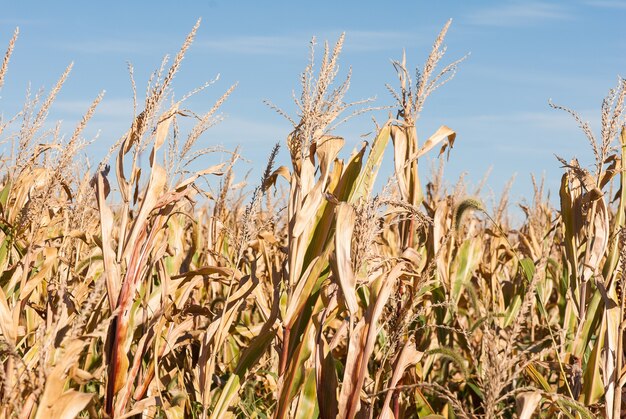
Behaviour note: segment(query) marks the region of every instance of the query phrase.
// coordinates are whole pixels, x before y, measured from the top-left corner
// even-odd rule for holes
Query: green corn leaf
[[[511,303],[507,309],[505,313],[504,322],[504,326],[505,328],[509,326],[517,316],[521,307],[522,301],[521,297],[519,295],[515,295]]]
[[[307,368],[304,374],[305,375],[304,384],[300,393],[296,411],[295,419],[305,419],[314,418],[319,416],[319,410],[317,402],[316,385],[316,379],[315,368]]]
[[[11,179],[7,179],[7,181],[3,188],[0,192],[0,203],[2,206],[3,213],[5,210],[8,199],[9,193],[11,189],[12,185],[12,183]],[[4,215],[6,219],[6,214],[4,214]]]
[[[458,305],[463,289],[470,279],[471,279],[473,272],[480,260],[481,248],[481,241],[477,239],[473,239],[471,240],[466,240],[461,246],[455,258],[453,266],[455,270],[450,299],[456,305]]]
[[[380,130],[374,141],[366,162],[364,167],[354,184],[354,188],[350,197],[349,202],[353,203],[357,202],[360,198],[367,198],[370,194],[374,185],[384,154],[386,148],[390,138],[390,122],[388,121]]]
[[[582,392],[586,404],[592,404],[598,401],[604,393],[604,388],[601,373],[601,369],[603,365],[602,354],[601,354],[604,344],[604,331],[606,328],[606,324],[603,320],[601,327],[600,333],[593,345],[593,349],[585,366],[583,363],[583,387]]]
[[[255,365],[268,348],[275,336],[275,330],[267,330],[261,332],[251,343],[241,356],[234,374],[231,375],[222,390],[211,415],[211,419],[218,419],[224,417],[227,413],[229,408],[235,404],[242,383],[248,370]]]

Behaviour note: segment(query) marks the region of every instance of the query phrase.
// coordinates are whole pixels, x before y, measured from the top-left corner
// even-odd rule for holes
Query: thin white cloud
[[[348,31],[346,33],[346,50],[352,51],[365,52],[391,50],[396,51],[401,47],[407,48],[432,44],[434,31],[428,31],[424,37],[419,34],[401,31]]]
[[[626,0],[585,0],[584,4],[589,6],[602,8],[613,9],[626,9]]]
[[[472,149],[497,153],[520,153],[539,156],[551,156],[555,154],[567,157],[574,155],[586,156],[590,150],[586,137],[573,118],[565,112],[549,109],[543,111],[530,111],[503,113],[479,114],[448,118],[445,124],[457,130],[459,137],[458,146],[462,148],[471,144]],[[599,111],[586,109],[579,112],[583,120],[589,120],[594,131],[599,133]]]
[[[133,105],[132,98],[127,99],[121,98],[107,98],[106,95],[96,109],[94,116],[97,119],[132,121]],[[82,117],[90,107],[92,102],[85,100],[56,100],[53,105],[53,113],[73,118]]]
[[[245,36],[227,37],[219,39],[199,39],[194,46],[209,50],[227,53],[239,54],[285,55],[304,50],[310,42],[312,37],[304,34],[291,34],[287,35],[265,36]],[[381,31],[355,31],[347,30],[344,50],[354,52],[365,52],[385,50],[395,50],[399,44],[407,47],[424,44],[433,41],[407,32]],[[331,47],[340,35],[342,31],[326,31],[316,34],[316,41],[319,46],[327,39]]]
[[[227,36],[220,38],[211,37],[199,38],[194,42],[193,48],[215,52],[246,55],[288,55],[305,51],[311,40],[313,34],[297,33],[296,34],[270,35]],[[400,31],[376,31],[346,30],[346,40],[343,49],[350,52],[366,52],[390,50],[397,50],[398,46],[409,47],[428,45],[432,40],[432,31],[423,37],[416,33]],[[50,47],[83,54],[134,54],[160,52],[162,48],[162,43],[155,41],[144,41],[108,38],[101,39],[80,39],[69,42],[54,42]],[[343,31],[330,30],[315,34],[319,47],[326,39],[332,47]]]
[[[572,16],[568,10],[561,5],[547,2],[536,1],[522,2],[508,2],[492,7],[476,11],[468,16],[468,21],[474,25],[503,27],[514,26],[526,26],[548,21],[572,19]]]
[[[239,36],[226,38],[197,40],[194,47],[204,48],[211,51],[226,52],[237,54],[281,54],[290,53],[295,47],[299,48],[306,44],[306,38],[291,36]]]
[[[84,54],[137,54],[155,51],[159,51],[162,46],[159,42],[144,42],[116,39],[94,39],[90,40],[78,40],[70,42],[56,42],[50,45],[53,48]]]
[[[207,131],[201,141],[208,141],[213,144],[222,144],[228,148],[238,146],[267,144],[272,145],[278,141],[282,141],[292,129],[288,122],[280,120],[274,123],[240,116],[233,116],[226,114],[222,120]],[[132,98],[109,98],[105,97],[96,109],[92,119],[87,125],[92,131],[103,130],[109,135],[113,134],[117,135],[122,133],[131,125],[133,112]],[[60,119],[64,120],[64,125],[71,126],[79,121],[91,105],[91,101],[81,100],[58,100],[53,104],[51,120]],[[179,121],[184,133],[196,121],[184,118]]]
[[[517,130],[520,127],[533,127],[552,132],[559,131],[574,131],[578,130],[576,122],[570,115],[565,112],[548,108],[546,103],[546,111],[523,112],[519,112],[503,114],[484,114],[459,117],[453,119],[478,125],[487,125],[493,127],[512,127]],[[590,120],[593,129],[595,127],[599,128],[599,110],[587,109],[578,112],[583,120]]]
[[[604,93],[609,88],[615,86],[611,80],[586,77],[578,75],[571,75],[564,73],[558,73],[550,72],[536,68],[532,70],[522,69],[508,63],[504,62],[493,65],[476,64],[470,61],[464,71],[470,73],[472,77],[478,77],[483,80],[488,80],[493,84],[503,86],[506,84],[508,89],[509,88],[523,84],[530,86],[546,86],[551,89],[546,92],[555,91],[556,88],[569,90],[577,86],[591,86],[600,94]],[[553,99],[558,100],[558,96]]]
[[[4,26],[4,25],[13,27],[18,26],[23,26],[40,25],[48,22],[47,21],[40,19],[13,18],[6,17],[2,17],[0,20],[0,25]]]
[[[224,120],[209,129],[205,135],[212,140],[218,143],[233,145],[240,145],[244,146],[254,144],[266,144],[270,147],[278,141],[283,141],[292,129],[289,123],[285,121],[271,123],[245,117],[225,115]]]

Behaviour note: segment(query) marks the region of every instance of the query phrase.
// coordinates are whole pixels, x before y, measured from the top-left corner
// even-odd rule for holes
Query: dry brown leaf
[[[108,182],[102,173],[98,173],[96,180],[96,195],[99,211],[102,239],[102,250],[105,273],[106,277],[107,297],[111,311],[113,311],[117,305],[117,301],[121,284],[119,268],[115,258],[115,252],[113,246],[114,216],[112,211],[106,201],[105,186]]]
[[[324,195],[322,194],[323,184],[320,180],[315,186],[306,196],[303,201],[300,210],[297,214],[292,232],[293,237],[300,237],[304,231],[313,227],[314,216],[319,210],[321,205],[324,201]]]
[[[520,419],[531,419],[533,414],[537,408],[542,397],[540,391],[530,391],[521,393],[516,397],[516,409]]]
[[[446,147],[452,148],[456,137],[456,132],[444,125],[443,125],[429,138],[417,152],[415,156],[411,156],[411,160],[420,158],[429,151],[442,141],[447,140],[442,147],[440,153],[441,154],[444,152]]]
[[[396,361],[393,372],[392,377],[387,386],[391,390],[388,390],[383,405],[383,409],[380,415],[380,419],[393,419],[394,416],[390,406],[391,399],[394,391],[392,389],[396,387],[402,376],[407,368],[418,363],[421,359],[423,353],[417,350],[414,340],[408,340],[405,344]]]
[[[355,417],[360,407],[360,394],[367,372],[368,361],[373,351],[378,331],[378,323],[384,307],[388,300],[397,280],[400,276],[404,267],[403,263],[399,263],[386,275],[372,283],[372,296],[375,300],[371,301],[366,313],[361,319],[351,334],[342,387],[339,397],[339,417]]]
[[[592,226],[591,235],[587,238],[590,242],[590,248],[586,253],[586,258],[583,268],[583,280],[588,281],[597,274],[602,265],[601,262],[607,250],[610,232],[610,228],[608,212],[604,198],[594,200],[595,212],[592,216]]]
[[[356,216],[354,209],[348,203],[340,203],[336,210],[336,225],[335,242],[336,268],[339,284],[345,299],[346,305],[351,315],[354,315],[358,309],[358,305],[355,288],[356,284],[356,278],[352,267],[351,248],[352,238]]]
[[[281,176],[289,182],[291,182],[291,175],[288,168],[285,166],[281,166],[274,170],[267,180],[265,185],[263,185],[263,189],[266,189],[273,185],[275,185],[277,180],[278,176]]]
[[[0,286],[0,329],[3,335],[12,345],[16,345],[17,335],[17,328],[15,324],[14,324],[12,311],[9,306],[9,303],[3,290]]]
[[[394,159],[395,175],[401,195],[404,200],[407,200],[409,196],[409,188],[404,169],[408,160],[408,140],[403,130],[397,126],[391,126],[391,135],[394,147]]]
[[[327,135],[325,135],[317,140],[316,147],[316,153],[319,159],[319,164],[323,178],[326,178],[329,172],[331,164],[345,144],[344,138]]]

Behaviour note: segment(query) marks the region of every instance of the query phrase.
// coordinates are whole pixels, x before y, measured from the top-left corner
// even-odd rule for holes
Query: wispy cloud
[[[303,34],[286,34],[271,36],[257,36],[259,35],[227,37],[216,39],[199,39],[196,43],[196,47],[204,48],[208,50],[226,53],[239,54],[286,55],[302,51],[311,40],[312,36]],[[412,33],[397,31],[356,31],[347,30],[344,49],[349,52],[366,52],[396,49],[398,44],[408,47],[427,44],[430,40]],[[342,31],[324,31],[316,35],[316,41],[322,44],[326,39],[332,44],[340,35]]]
[[[212,139],[216,142],[226,145],[235,145],[239,144],[243,146],[258,145],[273,145],[278,141],[282,141],[292,129],[288,122],[284,122],[270,123],[255,119],[236,116],[226,115],[223,121],[213,127],[207,132],[206,136]]]
[[[509,153],[507,158],[513,158],[513,151],[527,155],[551,157],[554,153],[568,158],[574,155],[587,155],[589,146],[583,133],[569,114],[550,109],[543,111],[526,111],[503,113],[479,114],[448,118],[446,123],[450,126],[455,128],[465,140],[458,143],[461,148],[470,144],[474,149],[491,153]],[[599,112],[587,109],[580,112],[582,119],[591,121],[592,129],[599,131]]]
[[[106,94],[102,101],[97,108],[94,116],[99,119],[116,119],[129,121],[133,114],[133,103],[131,98],[126,99],[122,98],[107,98]],[[63,116],[74,117],[82,117],[90,106],[92,102],[85,100],[58,100],[54,102],[53,109],[54,112]]]
[[[217,39],[200,39],[195,42],[196,48],[204,48],[212,51],[225,52],[237,54],[274,54],[278,55],[291,53],[295,47],[300,48],[306,44],[306,38],[294,36],[238,36],[234,37],[228,37]]]
[[[346,50],[362,52],[366,52],[392,50],[395,51],[401,46],[406,48],[420,46],[424,46],[432,44],[434,34],[436,30],[423,31],[424,35],[405,31],[352,31],[348,30],[346,33]]]
[[[479,10],[470,14],[468,17],[469,22],[476,25],[505,27],[506,26],[526,26],[548,21],[559,20],[565,20],[573,18],[571,13],[561,5],[547,2],[536,1],[522,2],[509,2],[492,7]]]
[[[314,34],[318,44],[328,40],[331,45],[338,39],[342,31],[338,30],[328,30],[313,34],[297,33],[274,35],[257,35],[210,37],[199,37],[194,43],[193,49],[203,49],[207,51],[243,55],[287,55],[301,52],[306,49]],[[432,31],[423,36],[417,33],[401,31],[378,31],[346,30],[346,39],[343,50],[350,52],[368,52],[390,50],[396,50],[398,45],[405,47],[411,47],[428,45],[432,40]],[[163,43],[156,40],[132,40],[109,38],[101,39],[79,39],[68,42],[52,42],[49,47],[84,54],[136,54],[160,52],[163,47]]]
[[[482,80],[488,80],[493,84],[513,90],[518,87],[525,85],[534,87],[539,86],[543,86],[551,88],[547,92],[552,91],[557,87],[561,89],[570,89],[576,86],[591,86],[600,93],[603,93],[605,88],[611,87],[611,83],[607,85],[607,80],[585,76],[550,72],[540,69],[535,69],[531,70],[520,68],[514,63],[504,62],[488,65],[482,64],[478,64],[470,62],[464,70],[469,73],[474,77],[478,77]],[[557,100],[560,98],[556,97],[553,99]],[[546,101],[548,97],[546,93]]]
[[[626,9],[626,0],[587,0],[582,3],[589,6],[602,8],[613,9]]]
[[[88,39],[84,40],[77,40],[70,42],[54,42],[49,45],[53,48],[84,54],[133,54],[150,53],[154,51],[158,51],[162,48],[162,44],[154,41],[148,42],[133,41],[117,39]]]
[[[520,127],[540,129],[547,132],[566,131],[574,131],[578,130],[575,120],[570,115],[565,112],[547,108],[545,111],[526,111],[498,114],[481,114],[452,118],[465,123],[471,122],[476,125],[494,127]],[[592,109],[578,111],[583,120],[590,120],[593,126],[597,126],[596,121],[599,117],[599,111]]]
[[[7,26],[11,27],[20,26],[26,26],[39,25],[47,23],[47,21],[40,19],[15,18],[6,17],[2,17],[0,20],[0,26]]]

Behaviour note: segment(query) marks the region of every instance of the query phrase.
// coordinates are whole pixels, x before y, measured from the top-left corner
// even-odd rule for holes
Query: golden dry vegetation
[[[560,208],[552,208],[539,183],[530,205],[521,205],[526,219],[515,229],[509,220],[506,193],[491,211],[460,183],[452,190],[445,189],[440,171],[426,182],[418,167],[426,154],[449,154],[457,133],[445,125],[424,141],[418,141],[416,125],[428,95],[453,76],[461,60],[442,66],[446,25],[436,39],[428,59],[414,77],[404,58],[394,63],[399,85],[388,87],[394,101],[389,119],[376,125],[374,137],[343,158],[344,139],[333,135],[334,125],[367,109],[363,103],[344,103],[350,78],[338,79],[342,36],[333,48],[325,47],[316,66],[312,57],[302,76],[297,115],[289,116],[274,106],[294,125],[285,142],[272,148],[264,174],[255,189],[244,195],[234,185],[239,155],[235,150],[227,163],[192,171],[209,150],[196,148],[196,141],[212,123],[232,87],[203,115],[185,109],[185,98],[173,102],[172,81],[195,35],[197,24],[170,65],[165,61],[149,82],[146,97],[129,117],[130,128],[97,167],[87,168],[80,156],[85,143],[82,133],[103,95],[97,97],[72,135],[64,136],[45,119],[71,68],[48,93],[31,94],[19,115],[0,121],[0,137],[11,153],[3,155],[0,197],[0,416],[10,418],[131,417],[381,418],[560,417],[567,418],[620,417],[624,376],[623,322],[625,306],[622,274],[626,268],[625,183],[622,162],[626,147],[623,112],[626,84],[622,79],[602,104],[600,137],[574,112],[567,109],[588,136],[596,164],[589,171],[567,156],[560,191]],[[0,88],[18,35],[16,30],[0,68]],[[280,145],[290,154],[290,167],[273,167]],[[378,173],[385,153],[393,155],[393,173]],[[182,133],[178,123],[183,117],[196,122],[194,128]],[[375,194],[374,181],[383,176],[391,178],[386,187]],[[204,179],[219,185],[217,192],[206,191]]]

